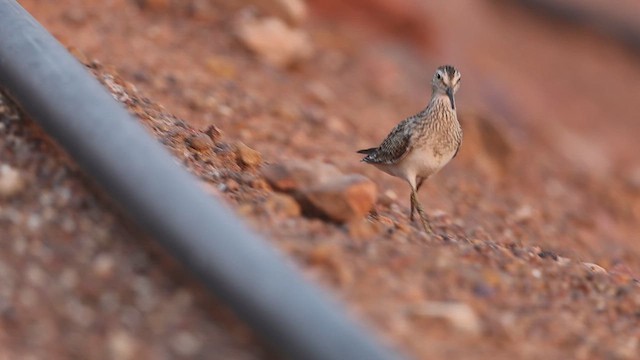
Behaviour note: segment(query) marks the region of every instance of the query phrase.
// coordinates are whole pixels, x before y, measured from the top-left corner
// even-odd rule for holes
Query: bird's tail
[[[357,153],[369,155],[367,154],[370,154],[376,150],[378,149],[376,148],[370,148],[366,149],[358,150]]]

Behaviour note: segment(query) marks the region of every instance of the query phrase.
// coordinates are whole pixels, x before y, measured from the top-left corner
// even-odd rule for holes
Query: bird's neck
[[[428,111],[450,112],[455,114],[455,110],[452,109],[452,105],[450,100],[447,95],[439,92],[434,92],[428,105],[426,109]]]

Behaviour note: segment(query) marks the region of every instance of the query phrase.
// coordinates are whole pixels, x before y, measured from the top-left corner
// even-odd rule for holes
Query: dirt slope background
[[[355,316],[372,325],[383,341],[415,358],[637,358],[640,294],[635,275],[639,270],[640,165],[637,161],[640,102],[640,58],[631,48],[600,29],[574,26],[510,1],[457,1],[429,4],[413,0],[327,1],[284,1],[35,1],[20,2],[82,61],[215,196],[228,202],[250,225],[293,258],[310,278],[321,282],[347,303]],[[0,231],[3,250],[0,261],[1,356],[42,358],[268,358],[276,355],[224,310],[122,218],[36,126],[4,99],[0,114],[0,193]],[[395,123],[426,105],[433,68],[444,63],[456,64],[464,76],[457,103],[466,136],[459,157],[424,186],[420,197],[439,234],[429,237],[408,220],[408,186],[359,162],[355,150],[377,144]],[[293,199],[311,180],[307,177],[285,192],[269,169],[291,166],[319,169],[325,176],[369,177],[377,187],[373,209],[345,222],[320,217]],[[599,1],[588,1],[589,8],[611,17],[640,14],[634,3],[610,13]],[[342,187],[335,187],[338,196],[349,195]]]

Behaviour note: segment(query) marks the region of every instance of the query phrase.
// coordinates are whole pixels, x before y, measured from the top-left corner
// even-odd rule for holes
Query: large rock
[[[288,192],[300,191],[302,189],[329,181],[329,180],[343,175],[334,165],[318,161],[303,161],[293,160],[279,164],[270,164],[263,167],[262,172],[266,179],[272,187],[279,191]]]
[[[299,161],[290,161],[285,163],[268,165],[263,168],[262,172],[266,179],[274,189],[291,194],[298,202],[306,215],[323,217],[339,223],[349,222],[364,217],[372,208],[377,196],[376,186],[370,179],[358,174],[345,175],[332,165],[318,161],[305,162]]]
[[[376,199],[377,193],[376,184],[364,176],[357,174],[345,175],[340,177],[303,190],[303,195],[312,207],[311,211],[318,211],[323,215],[336,222],[347,222],[361,218],[367,214],[371,209]]]

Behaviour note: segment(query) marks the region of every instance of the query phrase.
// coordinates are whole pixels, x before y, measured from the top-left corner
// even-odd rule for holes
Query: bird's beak
[[[455,102],[454,98],[453,89],[452,87],[447,87],[446,92],[446,93],[450,100],[452,108],[452,110],[455,110]]]

